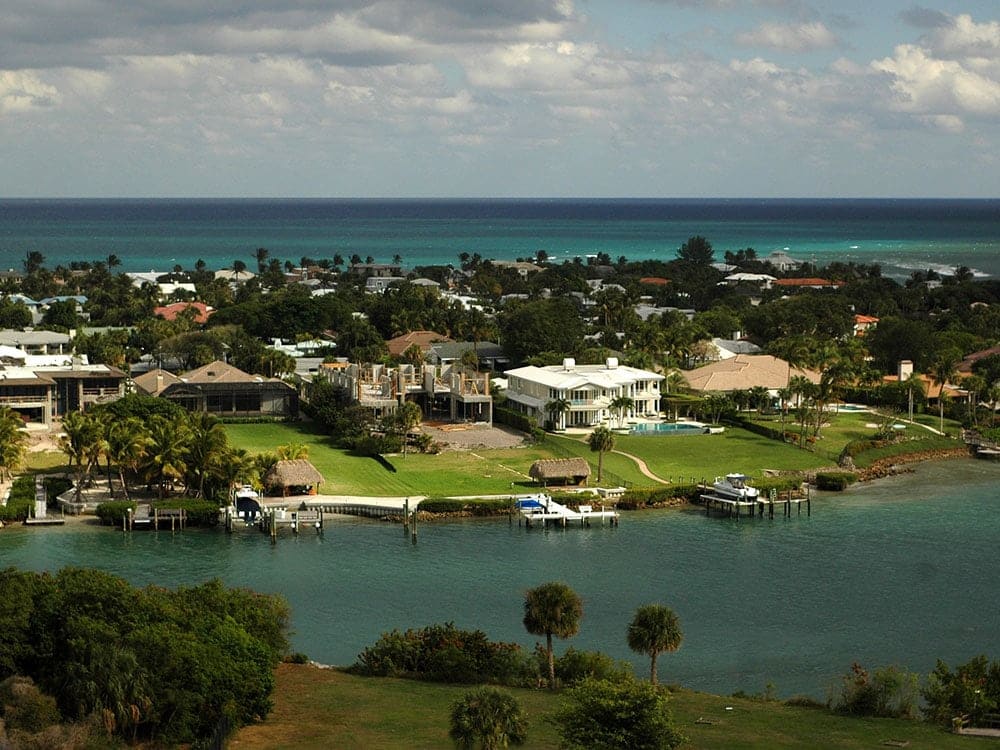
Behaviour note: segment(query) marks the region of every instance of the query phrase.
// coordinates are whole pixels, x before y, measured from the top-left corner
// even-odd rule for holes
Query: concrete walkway
[[[635,462],[639,470],[643,475],[652,480],[661,484],[670,484],[670,482],[659,477],[652,472],[644,460],[634,455],[616,449],[611,452],[621,455]]]

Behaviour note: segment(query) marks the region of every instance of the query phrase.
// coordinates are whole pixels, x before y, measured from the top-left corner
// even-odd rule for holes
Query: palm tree
[[[674,652],[680,647],[683,636],[676,614],[669,608],[660,604],[647,604],[637,609],[627,631],[627,641],[630,648],[635,652],[649,655],[651,659],[650,680],[652,684],[657,685],[657,659],[662,652]]]
[[[945,395],[944,386],[957,375],[957,366],[961,359],[961,353],[954,349],[949,349],[940,353],[932,364],[931,373],[940,389],[938,398],[939,410],[939,430],[943,434],[944,403]]]
[[[309,449],[308,445],[301,443],[289,443],[277,447],[275,451],[279,460],[293,460],[308,459],[309,453]]]
[[[548,582],[528,591],[525,596],[523,624],[528,632],[534,635],[545,635],[550,689],[556,688],[554,655],[552,641],[553,635],[563,639],[571,637],[577,633],[582,615],[582,600],[569,586],[560,582]]]
[[[245,273],[247,267],[245,262],[238,259],[233,261],[232,268],[233,272],[235,281],[240,281],[241,275]]]
[[[603,459],[604,454],[613,450],[615,442],[614,434],[607,426],[601,425],[593,430],[588,438],[588,444],[591,451],[598,452],[599,457],[597,482],[600,483],[602,475]]]
[[[396,409],[393,420],[402,437],[402,452],[405,460],[407,445],[407,436],[409,432],[420,424],[423,414],[419,405],[411,401],[406,401]]]
[[[256,249],[254,254],[257,262],[259,273],[263,274],[266,268],[269,252],[266,248],[261,247]]]
[[[145,469],[150,482],[156,482],[159,500],[165,498],[165,486],[168,481],[179,480],[183,478],[187,469],[187,456],[190,431],[183,416],[170,419],[155,414],[148,422],[150,440],[145,457]]]
[[[559,397],[548,401],[544,407],[544,411],[549,414],[554,429],[564,429],[565,425],[562,421],[564,413],[569,411],[571,405],[569,400]]]
[[[487,686],[468,692],[452,706],[449,735],[458,747],[464,750],[474,750],[478,746],[484,750],[498,750],[512,745],[519,746],[525,744],[527,731],[527,718],[516,699],[509,693]]]
[[[229,445],[228,436],[221,422],[209,413],[200,412],[191,415],[188,420],[188,426],[190,431],[186,467],[191,481],[186,482],[189,488],[196,482],[196,497],[204,498],[206,478],[221,476],[221,463],[226,460]]]
[[[67,455],[69,464],[75,467],[75,502],[80,503],[83,484],[88,477],[93,466],[97,463],[104,448],[103,430],[100,423],[88,414],[73,411],[64,416],[62,422],[63,434],[60,439],[60,449]]]
[[[978,407],[981,395],[985,393],[989,388],[984,377],[973,374],[963,379],[962,385],[968,394],[968,401],[969,415],[971,423],[974,427],[978,425]]]
[[[130,417],[122,421],[111,421],[106,433],[107,449],[106,456],[109,466],[112,462],[117,466],[119,479],[125,499],[129,498],[126,477],[126,471],[130,469],[135,472],[144,455],[149,442],[149,437],[144,423],[136,417]]]
[[[0,412],[0,478],[11,478],[18,469],[23,461],[27,449],[28,435],[23,429],[24,424],[19,414],[8,407],[1,407]]]
[[[623,426],[624,424],[626,412],[632,409],[634,405],[634,399],[626,395],[620,395],[612,400],[609,407],[618,413],[618,418],[619,426]]]

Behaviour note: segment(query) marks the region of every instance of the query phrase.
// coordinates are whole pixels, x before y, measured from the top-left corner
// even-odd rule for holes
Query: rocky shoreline
[[[876,461],[870,466],[857,472],[859,481],[871,481],[913,471],[908,465],[929,461],[949,460],[970,457],[968,448],[964,445],[953,448],[924,451],[894,456]]]

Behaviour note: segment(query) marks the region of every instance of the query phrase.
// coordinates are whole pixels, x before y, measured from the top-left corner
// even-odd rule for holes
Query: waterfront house
[[[534,417],[540,424],[550,420],[556,430],[572,426],[589,427],[605,422],[618,415],[612,413],[612,403],[616,398],[625,397],[632,399],[632,405],[626,412],[626,417],[646,416],[658,417],[660,407],[660,383],[665,377],[655,372],[619,365],[617,358],[608,358],[602,365],[578,365],[573,358],[566,358],[561,365],[540,367],[530,366],[507,370],[507,407]],[[554,411],[550,407],[557,403],[565,407]]]
[[[0,403],[18,412],[25,423],[51,425],[53,420],[73,411],[83,411],[93,405],[119,399],[124,393],[125,374],[116,368],[101,364],[92,366],[86,362],[86,358],[67,355],[14,355],[13,350],[5,348],[4,364],[0,368]]]
[[[210,413],[217,416],[246,416],[295,417],[298,413],[298,392],[280,379],[248,374],[229,364],[220,361],[216,361],[186,373],[159,391],[159,397],[170,399],[189,411]],[[154,374],[153,383],[158,383]]]

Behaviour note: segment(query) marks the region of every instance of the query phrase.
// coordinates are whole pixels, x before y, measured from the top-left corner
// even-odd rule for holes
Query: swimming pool
[[[706,432],[706,425],[695,422],[689,422],[685,423],[663,423],[641,424],[634,425],[631,429],[631,434],[638,435],[670,435],[703,434]]]

